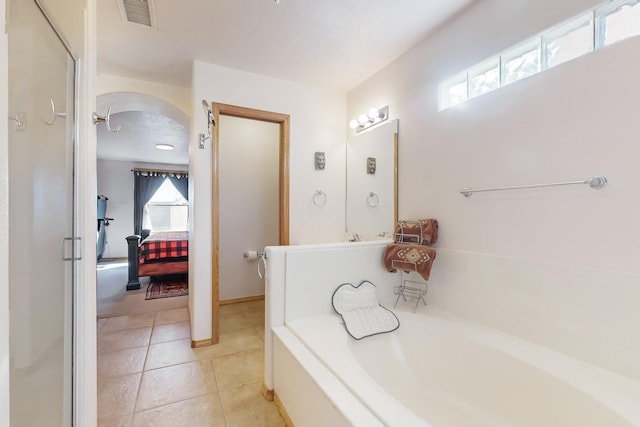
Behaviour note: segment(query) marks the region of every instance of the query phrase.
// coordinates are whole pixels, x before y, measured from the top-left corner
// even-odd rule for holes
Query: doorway
[[[227,116],[277,124],[279,128],[278,147],[278,244],[283,245],[289,245],[289,148],[290,140],[289,133],[290,119],[289,115],[217,103],[212,103],[212,109],[215,123],[219,124],[214,129],[213,133],[212,162],[212,239],[212,335],[211,344],[219,343],[219,315],[220,293],[220,165],[220,116]],[[260,250],[263,248],[254,248]]]
[[[60,426],[72,425],[74,414],[73,372],[74,368],[74,321],[75,267],[80,254],[74,214],[75,210],[76,93],[75,60],[68,47],[38,4],[33,1],[10,1],[7,26],[9,45],[9,221],[11,225],[9,233],[10,383],[10,425],[37,425]]]
[[[116,132],[109,131],[106,124],[99,124],[96,129],[97,141],[97,193],[106,198],[106,217],[110,218],[106,231],[105,245],[97,266],[97,318],[103,318],[143,313],[164,309],[180,308],[187,305],[187,297],[180,297],[146,300],[146,292],[150,276],[141,277],[142,287],[136,290],[127,290],[128,252],[127,237],[136,233],[134,214],[134,183],[136,174],[142,173],[169,175],[175,172],[184,177],[188,169],[188,152],[190,116],[176,105],[156,96],[137,92],[110,92],[96,96],[97,111],[102,113],[110,111],[111,128],[121,128]],[[156,149],[158,143],[170,144],[175,148],[170,151]],[[154,228],[147,225],[142,228]]]

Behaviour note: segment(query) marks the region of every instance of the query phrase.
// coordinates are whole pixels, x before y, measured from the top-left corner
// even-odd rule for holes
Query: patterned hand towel
[[[415,271],[426,281],[429,279],[432,265],[436,255],[437,250],[420,245],[414,245],[398,243],[392,243],[386,246],[383,261],[385,268],[390,272],[394,272],[398,269],[402,270],[406,272]]]
[[[394,231],[394,239],[396,243],[412,243],[429,246],[434,245],[438,239],[438,221],[435,219],[422,219],[415,221],[408,221],[404,220],[398,221]]]

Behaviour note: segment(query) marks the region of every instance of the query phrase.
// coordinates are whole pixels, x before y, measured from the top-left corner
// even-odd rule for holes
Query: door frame
[[[219,146],[220,142],[219,131],[219,119],[221,115],[274,123],[279,125],[279,245],[289,245],[289,180],[290,172],[289,165],[290,143],[290,115],[213,102],[212,109],[215,124],[217,125],[213,127],[212,142],[212,209],[211,215],[212,221],[212,332],[211,343],[216,345],[219,341],[219,217]]]

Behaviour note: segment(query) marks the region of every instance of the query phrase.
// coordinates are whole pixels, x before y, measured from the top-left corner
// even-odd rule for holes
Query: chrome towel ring
[[[320,207],[324,207],[327,201],[327,196],[324,192],[320,190],[316,190],[313,197],[313,202],[315,206]]]
[[[377,194],[373,192],[369,192],[367,199],[367,205],[372,208],[374,208],[378,206],[379,204],[379,198]]]

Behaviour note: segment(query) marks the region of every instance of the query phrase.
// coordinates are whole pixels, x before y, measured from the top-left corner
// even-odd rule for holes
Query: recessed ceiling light
[[[154,146],[158,149],[163,150],[173,150],[174,148],[174,146],[170,144],[157,144]]]

